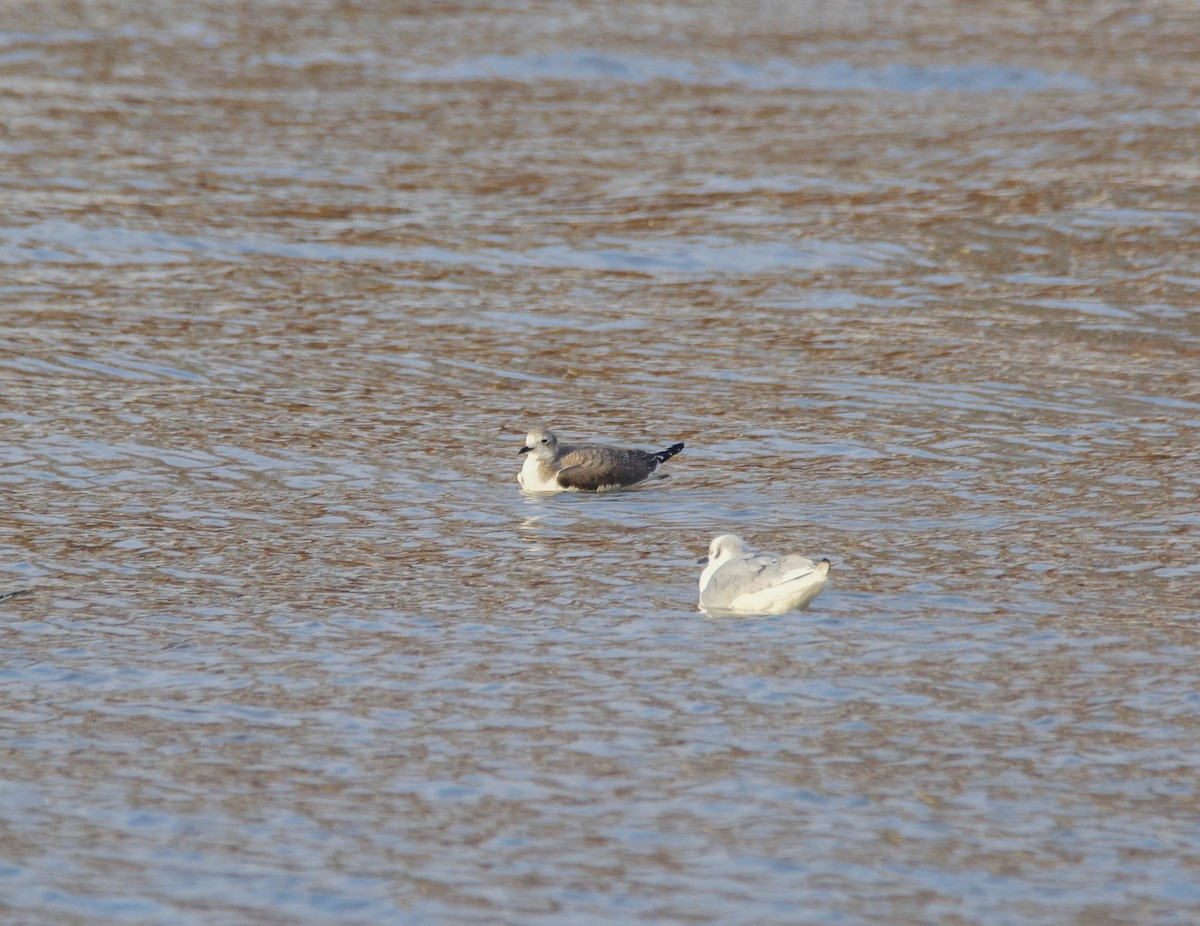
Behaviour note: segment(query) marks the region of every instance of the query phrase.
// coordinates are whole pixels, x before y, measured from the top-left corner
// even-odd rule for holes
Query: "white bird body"
[[[830,564],[827,559],[816,563],[804,556],[754,552],[741,538],[731,534],[714,537],[699,583],[701,609],[709,613],[742,614],[779,614],[807,606],[826,586]]]
[[[536,429],[528,434],[524,445],[519,452],[526,455],[517,480],[525,492],[602,491],[633,486],[651,478],[664,478],[664,474],[655,473],[659,465],[680,452],[684,445],[679,442],[662,451],[654,452],[592,444],[562,445],[549,430]]]

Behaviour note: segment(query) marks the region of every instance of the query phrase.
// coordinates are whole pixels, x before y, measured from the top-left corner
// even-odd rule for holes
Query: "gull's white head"
[[[557,446],[557,439],[551,431],[539,428],[529,432],[526,438],[524,446],[518,451],[519,454],[532,453],[537,457],[545,457],[552,456]]]
[[[714,538],[710,545],[708,555],[699,561],[706,564],[699,581],[701,592],[705,588],[714,573],[727,562],[748,554],[752,551],[743,539],[733,534],[723,534]]]
[[[731,559],[748,554],[751,550],[744,540],[736,535],[730,534],[723,534],[714,538],[710,545],[708,557],[709,561],[723,563]]]

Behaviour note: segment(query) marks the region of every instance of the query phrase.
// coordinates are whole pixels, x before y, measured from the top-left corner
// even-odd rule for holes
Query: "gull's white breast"
[[[529,492],[557,492],[562,490],[556,480],[556,476],[551,467],[544,466],[534,453],[528,453],[525,458],[521,469],[518,475],[518,483],[523,490]]]

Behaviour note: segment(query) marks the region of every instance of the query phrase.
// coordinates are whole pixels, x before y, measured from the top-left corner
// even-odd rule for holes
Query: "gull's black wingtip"
[[[660,464],[668,460],[679,453],[684,449],[684,443],[680,442],[672,445],[664,450],[658,452],[655,456]]]

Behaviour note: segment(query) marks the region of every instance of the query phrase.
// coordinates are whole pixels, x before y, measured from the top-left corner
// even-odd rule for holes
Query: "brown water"
[[[0,920],[22,924],[464,923],[1015,924],[1197,923],[1200,907],[1200,17],[1191,3],[530,4],[132,4],[7,4],[0,20],[0,587],[36,590],[0,604]],[[713,622],[695,612],[697,558],[721,531],[835,560],[834,583],[807,613]],[[610,496],[521,497],[515,481],[524,431],[542,423],[564,434],[654,448],[687,441],[664,483]]]

